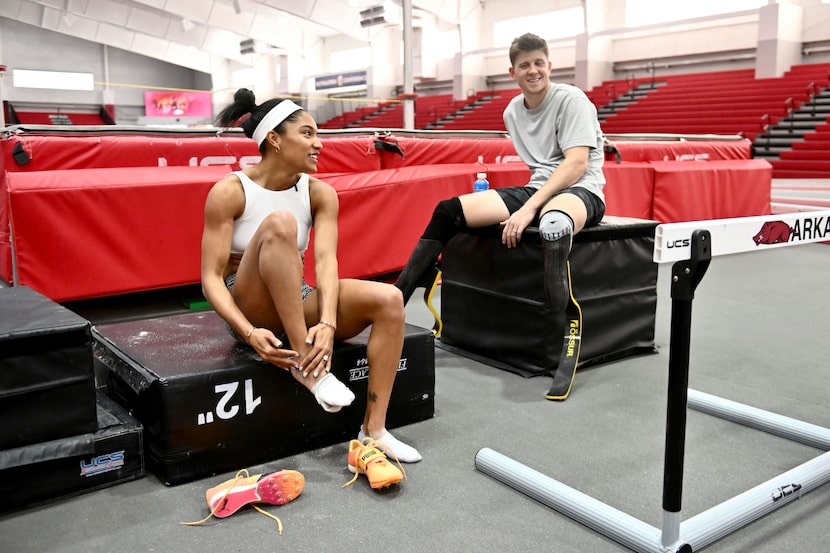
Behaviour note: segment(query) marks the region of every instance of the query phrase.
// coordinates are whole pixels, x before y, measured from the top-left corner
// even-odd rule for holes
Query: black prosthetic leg
[[[563,401],[569,396],[576,372],[580,352],[582,320],[580,308],[572,294],[568,259],[571,243],[571,236],[569,233],[555,240],[543,239],[544,257],[544,280],[547,303],[557,324],[557,330],[564,338],[562,354],[550,390],[545,396],[550,400]]]
[[[409,259],[399,276],[395,284],[402,292],[405,305],[409,300],[414,290],[420,286],[425,286],[430,291],[438,275],[436,262],[443,248],[441,241],[420,238]]]

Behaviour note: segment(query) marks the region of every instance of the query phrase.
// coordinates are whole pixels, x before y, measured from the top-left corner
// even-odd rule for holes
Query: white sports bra
[[[256,231],[266,216],[275,211],[287,211],[293,214],[298,223],[297,242],[298,251],[303,254],[308,246],[310,230],[313,223],[311,212],[309,190],[309,175],[303,172],[294,187],[279,191],[272,191],[259,186],[241,171],[232,173],[239,178],[243,186],[245,197],[245,207],[241,216],[234,221],[234,226],[231,247],[231,253],[242,255]]]

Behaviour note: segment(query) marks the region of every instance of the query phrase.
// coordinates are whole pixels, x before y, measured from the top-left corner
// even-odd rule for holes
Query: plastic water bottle
[[[487,173],[481,172],[476,174],[476,179],[474,182],[474,192],[480,192],[485,191],[489,189],[489,182],[487,179]]]

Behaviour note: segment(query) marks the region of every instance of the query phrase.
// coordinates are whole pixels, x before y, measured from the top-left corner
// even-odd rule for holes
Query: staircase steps
[[[787,116],[780,119],[755,138],[753,145],[753,156],[768,159],[773,167],[773,178],[830,178],[830,85],[816,93],[811,99],[802,103]]]

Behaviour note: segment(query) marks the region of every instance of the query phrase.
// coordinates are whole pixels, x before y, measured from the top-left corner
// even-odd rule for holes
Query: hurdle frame
[[[666,434],[665,441],[661,529],[655,527],[486,447],[478,451],[475,457],[476,469],[635,551],[646,553],[690,553],[701,549],[830,481],[830,429],[762,410],[688,388],[692,301],[697,286],[705,274],[712,256],[806,243],[830,240],[830,210],[661,225],[656,228],[654,262],[673,261],[671,291],[672,302]],[[820,449],[826,452],[683,522],[681,511],[687,406],[708,414]],[[786,240],[766,243],[760,233],[767,223],[784,223],[791,232]]]

